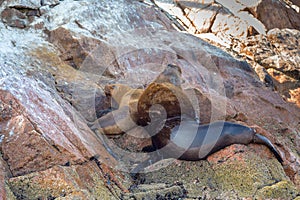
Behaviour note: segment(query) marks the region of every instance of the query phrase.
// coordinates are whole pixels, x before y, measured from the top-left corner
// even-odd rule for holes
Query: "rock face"
[[[290,5],[286,5],[286,3],[284,2],[268,0],[267,1],[263,1],[258,5],[256,9],[257,18],[265,25],[268,30],[275,28],[283,29],[284,28],[296,29],[300,30],[300,23],[299,4],[297,7],[293,7],[293,3],[290,2]]]
[[[62,60],[67,62],[67,64],[77,69],[82,65],[82,63],[93,49],[100,46],[102,44],[99,40],[92,38],[87,37],[83,37],[82,39],[75,38],[70,31],[64,28],[60,27],[58,28],[53,30],[49,32],[49,41],[59,48],[58,49],[61,53],[61,58]],[[103,48],[108,49],[108,46]]]
[[[39,171],[52,166],[57,165],[76,164],[86,162],[90,157],[101,156],[105,160],[110,158],[109,154],[105,155],[106,151],[101,144],[96,136],[88,129],[87,125],[76,119],[76,113],[72,113],[72,108],[62,102],[59,105],[51,94],[40,88],[37,83],[27,78],[17,77],[13,78],[6,78],[1,84],[2,88],[0,97],[2,105],[5,111],[2,115],[1,125],[2,137],[1,149],[3,157],[7,162],[13,175],[15,176],[29,173],[33,171]],[[14,148],[20,144],[25,145],[21,148]],[[69,112],[69,116],[64,112]],[[50,119],[46,116],[52,116]]]
[[[58,166],[53,167],[44,171],[32,173],[24,176],[20,176],[10,179],[8,185],[12,188],[12,192],[15,194],[17,199],[39,199],[43,198],[50,199],[60,198],[65,199],[63,198],[91,199],[95,198],[108,199],[115,199],[117,196],[117,194],[113,192],[115,189],[113,184],[107,186],[103,180],[112,181],[105,177],[105,172],[104,172],[94,163],[88,163],[81,165],[68,167]]]
[[[300,23],[299,8],[297,1],[255,1],[247,2],[233,1],[229,3],[227,1],[220,0],[216,1],[176,1],[176,4],[171,2],[165,3],[156,3],[161,7],[178,17],[181,21],[187,27],[187,31],[191,33],[198,33],[198,36],[214,43],[222,47],[226,50],[230,47],[234,51],[228,51],[239,56],[243,56],[251,64],[262,81],[269,87],[275,87],[282,95],[286,99],[299,105],[299,87],[297,75],[299,71],[299,54],[298,50],[299,36],[298,32]],[[264,35],[251,36],[253,33],[264,33]],[[263,36],[268,32],[267,37]]]
[[[0,1],[1,22],[0,29],[0,64],[0,199],[99,199],[141,198],[149,196],[157,198],[223,198],[237,199],[246,198],[293,199],[300,195],[300,144],[299,140],[300,120],[299,107],[287,101],[299,103],[299,73],[298,30],[269,30],[273,26],[262,13],[269,6],[279,9],[276,4],[266,5],[263,1],[228,4],[224,1],[204,1],[205,5],[197,1],[156,1],[156,5],[138,1],[120,0],[112,1],[37,1],[28,0],[24,1]],[[169,62],[178,65],[182,71],[181,87],[193,105],[192,112],[196,113],[202,123],[218,120],[229,120],[255,127],[258,132],[268,137],[278,148],[285,161],[282,166],[264,145],[232,145],[210,156],[204,161],[190,162],[163,160],[152,164],[146,169],[150,172],[130,179],[128,172],[138,163],[148,159],[149,155],[140,151],[150,143],[144,130],[139,126],[111,139],[92,131],[88,125],[122,105],[137,105],[137,101],[127,104],[119,100],[122,92],[108,95],[108,86],[120,84],[137,89],[147,89]],[[228,53],[198,38],[198,33],[211,33],[223,44],[229,48]],[[296,1],[281,16],[288,16],[291,28],[297,28]],[[180,21],[176,21],[166,11],[181,11]],[[268,32],[268,34],[248,37],[252,26],[255,30],[250,34]],[[180,25],[190,33],[177,31]],[[239,55],[239,60],[228,54]]]
[[[248,59],[250,64],[253,64],[254,68],[258,73],[263,81],[271,86],[275,87],[278,92],[287,100],[294,103],[299,106],[299,92],[300,82],[299,84],[300,76],[300,60],[298,47],[299,41],[299,36],[300,32],[298,30],[288,29],[273,29],[268,32],[266,36],[253,36],[248,38],[240,46],[236,41],[234,50],[247,59]]]
[[[200,37],[206,38],[226,46],[229,47],[232,39],[237,38],[244,39],[248,36],[257,33],[264,34],[269,30],[276,28],[282,29],[284,28],[299,29],[299,18],[299,3],[291,1],[274,1],[270,0],[266,1],[257,0],[253,1],[230,1],[221,0],[213,1],[209,0],[201,1],[166,1],[161,1],[157,0],[157,5],[177,17],[188,32],[201,35]]]

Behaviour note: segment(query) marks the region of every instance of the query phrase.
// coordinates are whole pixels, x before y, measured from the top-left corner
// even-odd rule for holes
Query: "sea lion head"
[[[176,65],[172,64],[168,64],[162,73],[156,78],[154,82],[157,83],[170,83],[174,85],[175,86],[180,87],[181,85],[182,80],[181,79],[182,72],[180,67]]]

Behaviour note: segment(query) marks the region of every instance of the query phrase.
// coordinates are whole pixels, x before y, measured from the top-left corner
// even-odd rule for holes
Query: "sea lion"
[[[123,133],[131,129],[136,126],[136,124],[131,117],[129,108],[128,106],[124,106],[116,110],[112,111],[101,117],[91,124],[91,129],[95,131],[96,130],[97,130],[101,133],[103,133],[109,135],[118,135]]]
[[[151,122],[150,117],[150,112],[165,112],[160,109],[164,109],[167,114],[167,118],[184,115],[194,118],[195,116],[195,111],[191,102],[184,92],[179,88],[169,83],[157,83],[153,82],[147,87],[140,97],[138,103],[139,124],[143,125],[147,125]],[[157,110],[150,109],[156,105],[160,105]]]
[[[111,105],[112,109],[117,109],[123,105],[120,105],[123,98],[124,97],[129,93],[133,93],[129,91],[131,91],[134,89],[126,85],[122,84],[107,84],[104,89],[106,96],[112,97],[111,98]],[[125,102],[124,100],[123,102]]]
[[[233,144],[242,144],[246,145],[252,143],[262,144],[267,146],[275,156],[278,161],[282,164],[283,160],[278,150],[274,146],[268,138],[255,132],[252,128],[235,123],[223,121],[217,121],[210,124],[203,125],[199,125],[196,121],[188,119],[184,119],[181,123],[170,128],[170,124],[168,118],[165,125],[161,120],[156,121],[148,131],[152,140],[152,147],[143,148],[148,150],[149,158],[139,164],[131,170],[132,175],[139,173],[142,171],[148,166],[163,159],[172,158],[189,161],[196,161],[205,159],[210,155],[224,148]]]
[[[168,64],[164,70],[164,71],[160,73],[160,75],[152,82],[159,83],[170,83],[177,87],[180,87],[181,89],[181,82],[182,82],[181,78],[182,72],[180,67],[176,65],[172,64]]]
[[[168,157],[176,158],[184,160],[194,161],[204,159],[211,154],[232,144],[246,144],[254,143],[263,144],[267,146],[275,156],[280,163],[284,162],[281,155],[268,138],[257,133],[252,128],[235,123],[223,121],[217,121],[210,124],[200,125],[195,121],[191,120],[183,120],[180,124],[172,128],[165,127],[160,131],[157,134],[153,133],[152,140],[153,146],[161,152],[163,156]]]
[[[148,125],[151,121],[150,116],[150,112],[166,112],[168,118],[184,115],[194,119],[197,118],[195,110],[193,105],[191,101],[181,87],[181,76],[182,72],[179,66],[171,64],[168,64],[164,70],[145,90],[140,97],[137,105],[139,117],[139,124],[143,126]],[[158,107],[156,107],[157,110],[150,109],[155,105],[161,105]]]
[[[168,64],[164,70],[159,75],[145,90],[141,89],[134,89],[126,85],[120,84],[111,84],[105,86],[105,94],[111,98],[111,107],[112,111],[104,116],[96,120],[91,126],[93,130],[98,129],[99,131],[108,135],[117,135],[126,132],[138,124],[143,125],[150,123],[149,111],[156,112],[163,112],[159,109],[164,108],[167,112],[167,117],[186,115],[192,117],[196,115],[190,100],[181,88],[181,69],[176,65]],[[151,109],[153,105],[162,105],[156,110]]]
[[[133,89],[128,86],[120,84],[112,84],[105,87],[105,93],[111,97],[112,101],[111,105],[112,109],[117,109],[112,111],[98,119],[91,125],[91,129],[100,131],[100,133],[104,133],[108,135],[118,135],[123,133],[135,127],[138,119],[137,108],[138,99],[139,99],[143,91],[142,89]]]

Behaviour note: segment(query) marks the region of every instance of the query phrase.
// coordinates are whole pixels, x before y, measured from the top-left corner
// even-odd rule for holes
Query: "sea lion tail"
[[[259,134],[255,134],[253,140],[254,143],[263,144],[267,146],[273,153],[277,159],[280,163],[283,163],[283,160],[279,152],[274,146],[269,139],[264,136]]]

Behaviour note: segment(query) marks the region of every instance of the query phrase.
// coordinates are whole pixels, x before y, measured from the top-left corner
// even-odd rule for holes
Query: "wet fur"
[[[171,129],[167,130],[165,128],[157,134],[152,137],[153,147],[149,150],[152,151],[149,159],[141,163],[130,172],[134,174],[138,173],[151,164],[152,164],[166,158],[177,158],[180,160],[194,161],[206,159],[210,155],[224,148],[233,144],[244,144],[246,145],[252,143],[262,144],[267,146],[275,156],[280,163],[283,163],[283,159],[278,151],[268,138],[256,133],[255,130],[249,127],[234,123],[222,121],[218,121],[213,123],[204,125],[200,125],[193,121],[187,121],[191,124],[187,124],[191,129],[198,130],[190,146],[186,149],[181,148],[179,144],[172,140],[171,135],[175,133],[178,129],[180,125],[178,125]],[[212,141],[212,145],[210,150],[202,156],[199,156],[199,151],[202,146],[207,144],[203,143],[209,127],[213,130],[222,128],[222,131],[219,137]],[[184,136],[187,137],[186,132]]]
[[[199,160],[204,159],[211,154],[232,144],[244,144],[246,145],[252,143],[264,144],[269,148],[281,164],[283,161],[278,150],[274,146],[269,139],[255,132],[254,129],[238,124],[229,122],[219,121],[210,124],[204,125],[199,125],[195,122],[191,121],[186,123],[184,129],[190,128],[195,131],[197,131],[196,135],[189,138],[189,134],[186,132],[178,132],[179,127],[184,125],[178,125],[174,127],[171,131],[169,135],[165,134],[163,135],[159,133],[152,137],[153,146],[157,149],[161,149],[168,145],[176,150],[181,152],[182,154],[178,159],[185,160]],[[186,138],[192,142],[188,147],[184,148],[182,143],[184,143],[180,139],[176,141],[171,137],[175,134],[183,134],[183,138]],[[169,157],[175,157],[170,148],[166,148],[164,153]],[[216,136],[212,135],[211,139],[205,141],[205,137],[208,135],[208,130],[211,130],[210,134],[214,134],[220,132]],[[204,152],[199,154],[200,149],[208,151],[206,153]],[[177,155],[179,153],[174,153]]]

